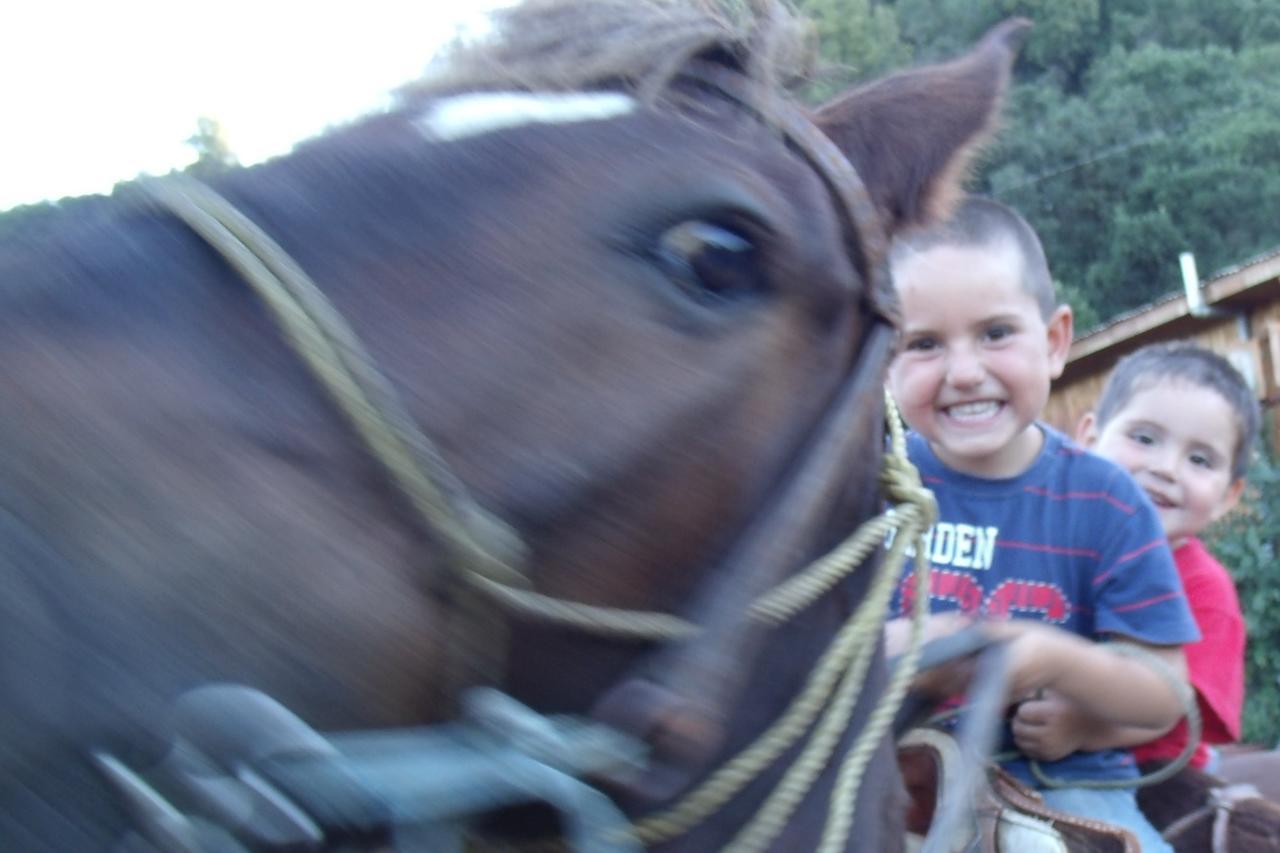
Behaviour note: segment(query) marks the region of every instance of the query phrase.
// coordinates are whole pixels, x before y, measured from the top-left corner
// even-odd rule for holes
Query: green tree
[[[1035,23],[1034,37],[1027,44],[1022,57],[1024,73],[1047,72],[1067,91],[1078,91],[1084,74],[1094,58],[1102,23],[1100,0],[996,0],[995,5],[1002,17],[1017,15],[1029,18]]]
[[[897,0],[895,7],[903,41],[911,47],[914,58],[918,61],[937,61],[951,58],[963,52],[992,25],[1003,16],[994,0]]]
[[[1129,49],[1152,43],[1175,48],[1195,48],[1215,45],[1236,49],[1280,40],[1280,12],[1275,3],[1267,0],[1162,0],[1158,4],[1146,0],[1110,0],[1105,4],[1107,36],[1109,43]]]
[[[896,13],[892,6],[867,0],[798,0],[797,7],[816,25],[824,68],[808,94],[814,101],[820,102],[841,91],[854,82],[871,78],[907,62],[912,54],[901,40]]]
[[[1057,275],[1077,287],[1105,318],[1180,289],[1177,252],[1194,250],[1205,273],[1239,262],[1280,244],[1280,122],[1280,44],[1251,47],[1235,53],[1222,47],[1170,48],[1150,44],[1132,51],[1116,49],[1093,64],[1080,95],[1042,84],[1018,86],[998,150],[990,158],[979,186],[1022,210],[1041,233]]]
[[[1055,288],[1059,302],[1068,304],[1072,307],[1074,325],[1076,334],[1099,327],[1105,321],[1090,301],[1077,287],[1055,280]]]
[[[1026,15],[1036,24],[1015,68],[1015,82],[998,145],[985,153],[972,187],[1018,207],[1039,231],[1055,274],[1084,318],[1104,320],[1181,289],[1177,253],[1193,251],[1205,275],[1280,246],[1280,94],[1280,0],[1024,0],[799,0],[800,9],[816,21],[824,57],[844,71],[815,90],[820,97],[888,66],[950,58],[964,51],[994,23],[1011,15]]]

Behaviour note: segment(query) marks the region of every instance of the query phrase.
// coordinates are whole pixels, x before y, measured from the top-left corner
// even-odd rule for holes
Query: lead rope
[[[407,497],[434,537],[448,550],[450,569],[462,580],[512,612],[603,635],[650,640],[682,639],[697,633],[698,627],[670,614],[595,606],[553,598],[528,589],[528,579],[511,564],[521,556],[518,536],[471,501],[426,438],[421,435],[349,327],[305,272],[260,228],[209,187],[186,177],[152,182],[147,188],[152,197],[210,244],[251,286],[272,312],[294,348]],[[903,428],[897,409],[885,391],[890,448],[884,459],[880,481],[892,508],[865,523],[836,548],[752,603],[748,617],[774,626],[786,622],[851,573],[894,532],[894,540],[865,597],[818,662],[805,687],[782,716],[753,743],[668,811],[640,820],[628,830],[646,844],[681,835],[713,813],[796,742],[821,714],[808,743],[750,823],[723,849],[739,853],[768,847],[830,759],[848,724],[880,640],[891,595],[911,543],[923,554],[921,536],[936,517],[936,504],[906,456]],[[863,771],[898,709],[918,663],[928,596],[916,595],[910,644],[892,675],[888,686],[839,768],[820,849],[824,853],[846,846]],[[915,588],[928,589],[929,561],[915,561]]]

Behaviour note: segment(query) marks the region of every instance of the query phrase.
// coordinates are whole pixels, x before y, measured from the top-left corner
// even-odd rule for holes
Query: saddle
[[[973,793],[972,818],[966,829],[945,842],[946,851],[978,851],[990,853],[1139,853],[1138,841],[1129,831],[1117,826],[1058,811],[1047,806],[1040,794],[993,764],[987,770],[984,784],[979,784]],[[909,851],[921,850],[935,814],[940,811],[947,797],[959,794],[949,789],[948,781],[959,776],[961,763],[960,750],[951,735],[933,728],[914,728],[898,741],[898,760],[909,797],[907,823]]]

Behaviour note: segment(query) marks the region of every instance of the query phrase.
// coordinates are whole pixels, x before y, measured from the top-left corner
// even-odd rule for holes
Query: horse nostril
[[[717,752],[725,737],[722,718],[708,707],[646,679],[632,678],[611,689],[595,704],[591,717],[641,739],[652,748],[648,767],[638,778],[622,781],[622,786],[634,795],[653,801],[669,799],[689,785]]]

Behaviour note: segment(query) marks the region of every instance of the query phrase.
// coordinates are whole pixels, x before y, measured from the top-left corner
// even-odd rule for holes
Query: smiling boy
[[[929,610],[935,614],[959,612],[989,621],[991,632],[1009,639],[1011,698],[1019,699],[1049,688],[1109,724],[1167,730],[1181,715],[1181,703],[1168,681],[1145,662],[1114,652],[1104,641],[1122,641],[1155,655],[1180,675],[1183,671],[1181,645],[1198,637],[1151,501],[1119,466],[1083,450],[1039,420],[1052,381],[1064,368],[1072,333],[1071,308],[1058,304],[1043,252],[1035,233],[1014,211],[990,200],[968,199],[947,223],[895,243],[890,260],[902,313],[899,349],[890,370],[890,387],[911,430],[909,454],[939,502],[939,520],[927,554],[933,566]],[[1169,850],[1138,809],[1131,787],[1097,791],[1075,783],[1135,779],[1138,770],[1127,750],[1077,751],[1044,765],[1047,775],[1068,783],[1042,792],[1051,807],[1121,825],[1135,833],[1144,850]],[[989,560],[960,562],[932,545],[943,524],[988,531],[993,543]],[[905,614],[916,591],[907,577],[895,598],[895,616]],[[1025,782],[1036,784],[1022,759],[1005,766]]]
[[[1203,726],[1202,739],[1189,761],[1192,767],[1213,770],[1210,744],[1231,742],[1239,737],[1244,690],[1245,624],[1232,578],[1196,536],[1235,506],[1243,490],[1248,462],[1261,425],[1256,397],[1238,371],[1223,357],[1193,344],[1176,342],[1149,345],[1121,359],[1108,379],[1095,410],[1086,414],[1076,430],[1080,442],[1127,469],[1155,504],[1203,639],[1185,647],[1189,679],[1196,695]],[[1130,745],[1139,762],[1167,762],[1182,753],[1189,737],[1184,723],[1153,741],[1150,732],[1107,727],[1074,713],[1074,707],[1053,696],[1020,706],[1013,728],[1020,746],[1031,753],[1047,755],[1088,746]]]

